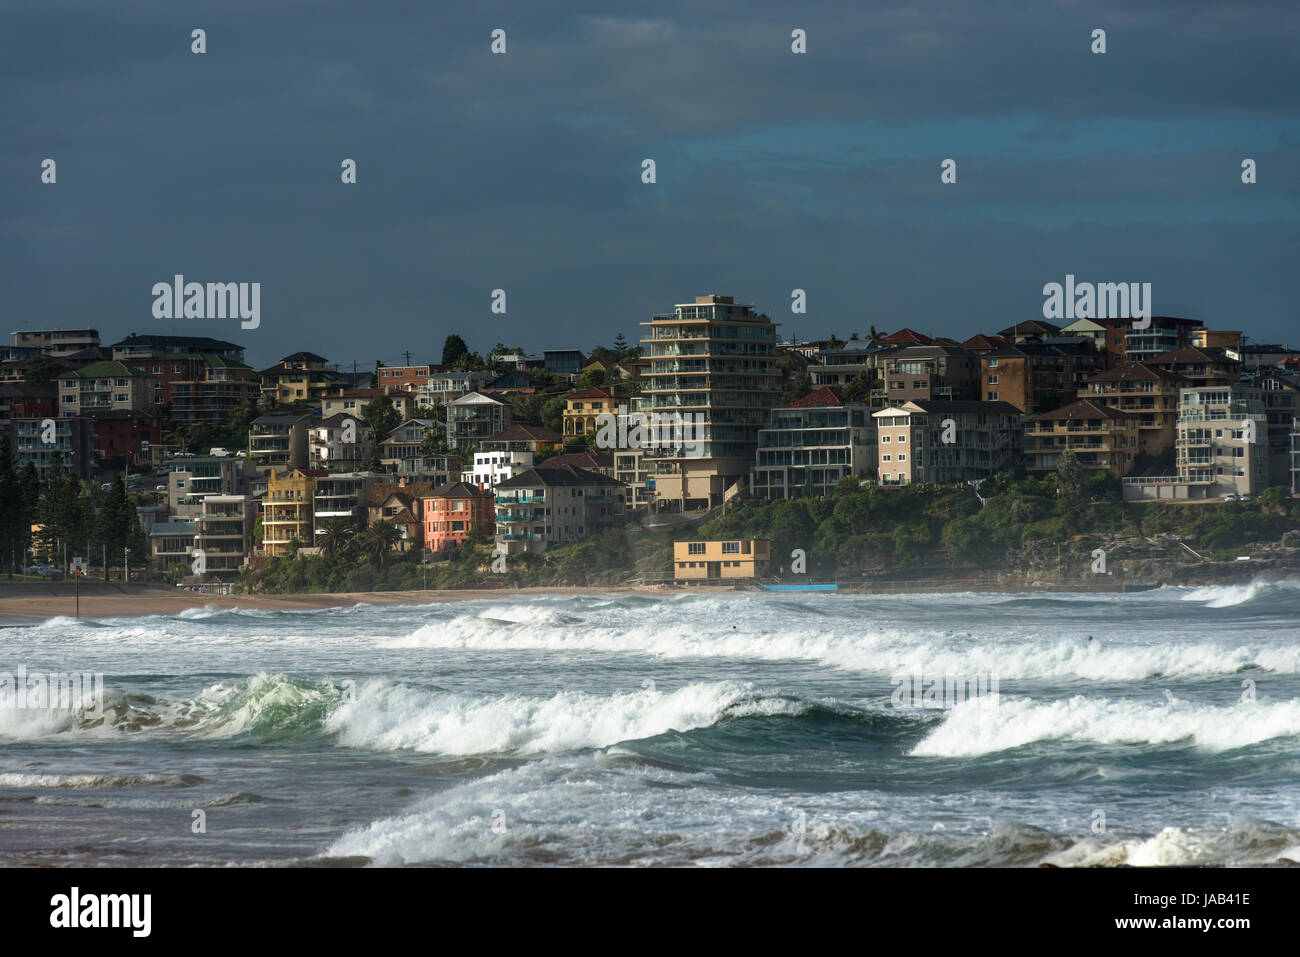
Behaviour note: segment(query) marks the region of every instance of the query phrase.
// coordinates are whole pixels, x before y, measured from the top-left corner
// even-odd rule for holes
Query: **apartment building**
[[[1247,368],[1252,367],[1248,356],[1244,356],[1242,347],[1244,334],[1240,331],[1224,330],[1209,330],[1201,328],[1191,330],[1190,345],[1202,349],[1220,349],[1227,353],[1233,353],[1245,360]]]
[[[203,499],[202,506],[195,520],[194,546],[201,551],[205,570],[200,577],[205,580],[233,581],[241,566],[246,563],[253,546],[253,532],[256,504],[248,495],[209,495]]]
[[[119,362],[110,360],[90,364],[80,369],[65,372],[58,375],[60,416],[76,416],[99,410],[153,410],[153,381],[149,374]]]
[[[770,541],[743,539],[741,540],[683,541],[673,542],[673,556],[674,578],[680,581],[742,579],[754,579],[764,574],[770,566]]]
[[[1229,356],[1224,350],[1191,346],[1184,346],[1179,349],[1159,354],[1147,360],[1146,364],[1170,372],[1186,382],[1191,387],[1229,385],[1240,381],[1241,363]]]
[[[163,397],[167,405],[166,411],[173,422],[179,425],[215,427],[229,423],[243,408],[258,401],[260,390],[257,374],[248,366],[220,356],[208,354],[201,357],[192,367],[188,374],[166,377]],[[172,368],[165,364],[158,364],[163,368]]]
[[[188,456],[177,456],[167,460],[172,471],[168,474],[168,506],[171,516],[187,519],[195,518],[201,511],[203,502],[209,495],[242,495],[248,493],[250,479],[255,472],[246,459],[234,457]]]
[[[331,473],[316,477],[313,501],[313,512],[315,535],[319,536],[323,532],[325,523],[333,519],[341,519],[358,529],[364,527],[367,521],[371,490],[383,477],[374,472],[352,472],[348,473]]]
[[[314,416],[299,412],[273,412],[258,417],[250,423],[248,457],[258,469],[264,471],[307,468],[309,460],[309,432]]]
[[[1124,497],[1129,500],[1196,500],[1220,498],[1227,495],[1256,495],[1266,487],[1268,476],[1267,418],[1259,389],[1236,384],[1181,389],[1176,444],[1176,475],[1125,478]]]
[[[1173,373],[1141,363],[1123,363],[1087,379],[1077,396],[1118,411],[1134,413],[1138,416],[1139,451],[1154,457],[1174,445],[1180,389],[1188,383]]]
[[[461,397],[491,385],[495,377],[491,373],[484,371],[447,370],[430,374],[427,381],[416,388],[420,406],[430,406],[436,401],[445,405]]]
[[[814,387],[828,386],[843,388],[862,376],[872,379],[878,378],[883,354],[892,354],[894,350],[880,347],[846,346],[845,348],[820,350],[814,353],[815,362],[808,365],[807,372]]]
[[[1300,407],[1300,376],[1290,374],[1277,367],[1261,367],[1256,371],[1244,373],[1242,384],[1259,390],[1267,422],[1268,472],[1268,485],[1288,486],[1290,481],[1290,426]]]
[[[877,429],[878,481],[881,486],[901,485],[915,482],[950,483],[985,479],[996,473],[1013,469],[1021,454],[1021,418],[1019,409],[1005,402],[948,402],[936,400],[915,400],[872,413]]]
[[[23,382],[0,382],[0,426],[14,418],[33,418],[54,417],[58,415],[58,390],[53,384],[39,384]]]
[[[521,423],[513,425],[501,432],[491,435],[478,444],[483,451],[527,452],[538,453],[546,451],[560,450],[563,446],[563,436],[556,432],[541,426]]]
[[[375,371],[376,387],[393,391],[407,391],[414,392],[427,383],[432,375],[446,371],[446,366],[434,364],[419,364],[399,366],[378,366]]]
[[[1139,362],[1153,360],[1160,356],[1192,345],[1193,335],[1204,326],[1201,321],[1172,317],[1152,317],[1146,327],[1138,327],[1138,320],[1130,320],[1124,328],[1124,361]]]
[[[1078,318],[1060,329],[1059,336],[1080,337],[1086,339],[1099,354],[1105,355],[1111,353],[1105,361],[1106,365],[1111,365],[1114,361],[1123,362],[1125,328],[1133,321],[1128,318]]]
[[[609,452],[589,450],[585,451],[565,453],[551,457],[537,463],[536,468],[543,469],[570,466],[591,471],[614,478],[614,456]]]
[[[256,374],[243,362],[244,348],[233,343],[206,337],[133,334],[108,347],[113,360],[123,362],[153,376],[153,404],[158,407],[173,406],[178,384],[185,383],[189,407],[194,405],[199,385],[210,381],[238,384],[239,402],[228,405],[227,412],[257,396]],[[211,415],[192,419],[196,421],[220,422],[224,419]],[[227,370],[209,380],[209,369]],[[214,396],[222,392],[214,387],[210,390]]]
[[[979,357],[961,348],[935,344],[902,347],[891,352],[884,358],[884,400],[892,404],[917,399],[979,400],[981,388],[981,363]]]
[[[151,555],[157,567],[170,571],[178,571],[184,576],[189,576],[193,567],[192,563],[198,524],[193,521],[178,520],[156,521],[148,531]]]
[[[1104,358],[1088,345],[1056,345],[1022,341],[1017,344],[989,352],[981,358],[984,402],[1006,402],[1025,413],[1032,414],[1056,408],[1074,401],[1079,386],[1089,377],[1103,370]]]
[[[1027,417],[1024,424],[1023,443],[1025,467],[1030,471],[1052,472],[1059,466],[1061,457],[1067,451],[1074,453],[1079,463],[1087,468],[1109,470],[1115,477],[1122,477],[1131,470],[1139,450],[1139,416],[1087,399],[1082,399],[1057,410]]]
[[[261,551],[268,556],[286,555],[295,541],[302,547],[312,547],[314,543],[314,501],[316,480],[330,475],[324,470],[290,469],[282,471],[272,471],[267,475],[268,487],[262,502],[262,534]]]
[[[494,497],[492,493],[467,483],[455,482],[436,488],[424,499],[422,516],[425,548],[434,553],[462,546],[472,533],[478,532],[487,535],[493,534],[495,527]]]
[[[547,469],[530,469],[497,485],[495,495],[496,543],[509,554],[544,551],[550,546],[575,542],[622,524],[625,520],[626,491],[621,482],[599,473],[569,466]]]
[[[613,477],[622,483],[627,487],[627,508],[654,508],[656,495],[652,460],[648,458],[644,449],[619,449],[614,452]]]
[[[1000,331],[998,335],[1013,345],[1028,340],[1035,340],[1050,336],[1056,336],[1061,334],[1061,327],[1051,322],[1041,319],[1028,319],[1018,322]]]
[[[657,505],[683,511],[720,504],[727,490],[751,469],[759,433],[779,395],[775,350],[776,326],[768,316],[758,314],[751,305],[737,305],[731,296],[705,295],[690,303],[677,304],[673,313],[652,316],[645,344],[652,365],[642,378],[649,411],[663,415],[691,413],[699,425],[699,441],[688,447],[653,450]]]
[[[751,494],[765,498],[792,498],[828,495],[842,477],[865,475],[875,470],[877,463],[875,410],[863,403],[846,403],[834,387],[823,387],[786,406],[773,409],[769,424],[759,431],[755,462],[750,481]]]
[[[587,359],[581,351],[576,349],[543,350],[543,359],[542,370],[548,374],[567,376],[576,378],[587,363]]]
[[[370,458],[374,449],[374,442],[370,428],[364,420],[349,414],[337,413],[327,418],[312,422],[308,431],[308,452],[309,466],[314,469],[331,469],[341,471],[351,471],[362,467]]]
[[[97,457],[101,462],[114,468],[149,461],[151,446],[160,442],[162,437],[162,421],[159,415],[148,411],[107,409],[90,411],[86,416],[91,420]]]
[[[92,424],[87,417],[65,418],[42,417],[38,418],[11,418],[7,425],[11,460],[16,472],[31,462],[42,482],[46,479],[50,470],[57,461],[67,473],[83,479],[89,479],[95,466]]]
[[[340,389],[322,398],[322,415],[327,418],[342,414],[360,419],[366,406],[382,397],[387,397],[397,413],[405,419],[414,416],[418,401],[415,393],[387,386],[383,388],[362,388]]]
[[[1291,445],[1291,466],[1290,487],[1293,496],[1300,495],[1300,416],[1293,419],[1290,437]]]
[[[616,415],[618,410],[618,399],[613,390],[601,387],[594,387],[573,392],[566,396],[565,408],[562,413],[563,433],[565,437],[582,436],[596,431],[598,417],[602,415]]]
[[[530,451],[486,451],[474,453],[472,467],[462,472],[460,478],[462,483],[473,485],[484,490],[493,490],[500,483],[534,466],[534,453]]]
[[[350,377],[328,367],[328,360],[316,354],[303,351],[283,357],[277,364],[258,373],[262,401],[267,407],[298,402],[319,402],[330,392],[351,385]]]
[[[101,337],[96,329],[49,329],[47,330],[24,330],[11,332],[12,345],[20,349],[39,349],[41,354],[53,357],[65,357],[86,349],[99,347]]]
[[[509,404],[476,392],[470,392],[452,401],[446,406],[447,422],[447,443],[453,450],[475,445],[510,428],[513,414]]]

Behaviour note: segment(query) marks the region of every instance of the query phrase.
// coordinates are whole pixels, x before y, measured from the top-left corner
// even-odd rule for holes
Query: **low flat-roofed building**
[[[751,579],[764,575],[770,564],[770,542],[766,540],[740,539],[734,540],[679,541],[673,544],[674,579],[681,581],[741,579]]]

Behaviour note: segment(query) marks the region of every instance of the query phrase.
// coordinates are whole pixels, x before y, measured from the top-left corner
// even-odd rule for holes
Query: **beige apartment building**
[[[1213,385],[1181,390],[1176,442],[1176,475],[1125,478],[1124,497],[1128,500],[1193,500],[1222,498],[1229,495],[1256,495],[1267,486],[1269,458],[1265,407],[1259,390],[1238,385]]]
[[[1067,451],[1074,453],[1080,464],[1087,468],[1109,470],[1115,477],[1122,477],[1131,470],[1139,449],[1139,415],[1114,409],[1097,402],[1083,399],[1055,411],[1027,417],[1025,424],[1023,440],[1026,468],[1031,471],[1052,472],[1059,466],[1061,457]]]
[[[674,578],[678,580],[753,579],[765,573],[770,564],[770,542],[766,540],[746,540],[696,541],[675,542],[673,548]]]
[[[759,433],[779,395],[775,350],[776,326],[769,317],[756,313],[753,306],[736,304],[731,296],[705,295],[690,303],[676,304],[674,313],[653,315],[645,345],[651,368],[642,377],[646,411],[660,415],[691,414],[696,425],[695,438],[679,447],[657,447],[653,453],[653,479],[658,507],[678,511],[705,508],[721,503],[728,488],[748,473],[754,459]]]
[[[950,483],[985,479],[998,472],[1012,469],[1021,455],[1021,417],[1018,409],[1006,402],[915,400],[873,412],[876,425],[878,483],[883,486],[905,485],[913,482]]]
[[[272,471],[268,477],[268,489],[262,504],[262,550],[266,555],[275,556],[287,553],[291,542],[296,541],[303,547],[312,547],[314,542],[313,503],[316,479],[330,474],[321,470],[290,469],[282,471]]]

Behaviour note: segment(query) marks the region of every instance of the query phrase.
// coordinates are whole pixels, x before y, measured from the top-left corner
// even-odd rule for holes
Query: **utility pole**
[[[408,350],[403,353],[406,361],[406,365],[409,367],[410,363],[411,352]]]
[[[123,583],[129,583],[129,567],[128,546],[124,545],[123,550],[124,556],[123,579]]]
[[[102,546],[103,550],[103,573],[104,581],[108,583],[109,577],[107,551],[107,546],[106,543]]]

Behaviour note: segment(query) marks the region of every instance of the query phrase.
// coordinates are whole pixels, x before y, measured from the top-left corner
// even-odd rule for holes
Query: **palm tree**
[[[318,539],[322,552],[326,555],[333,557],[345,551],[355,534],[352,525],[344,519],[335,518],[326,520],[323,524]]]
[[[384,519],[377,521],[360,536],[359,546],[364,553],[382,567],[391,551],[398,547],[402,540],[401,532],[392,521]]]
[[[867,337],[869,344],[873,347],[879,346],[880,342],[884,338],[885,334],[878,331],[873,324],[868,330]]]

